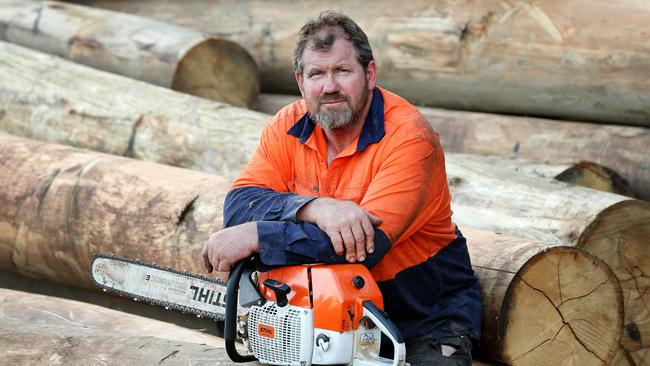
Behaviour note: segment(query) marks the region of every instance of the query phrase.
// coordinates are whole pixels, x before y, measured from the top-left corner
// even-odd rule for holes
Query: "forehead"
[[[304,69],[317,68],[325,68],[342,65],[346,65],[351,66],[356,65],[360,65],[351,42],[341,37],[337,37],[330,49],[326,50],[314,50],[310,41],[303,53]]]

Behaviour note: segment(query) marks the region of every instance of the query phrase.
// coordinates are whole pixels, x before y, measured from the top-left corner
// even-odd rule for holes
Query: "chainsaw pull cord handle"
[[[395,324],[387,318],[384,312],[375,305],[369,300],[367,300],[362,302],[364,310],[363,316],[366,316],[373,321],[378,328],[392,341],[394,349],[393,361],[392,365],[399,366],[405,365],[406,350],[404,341],[402,336]]]
[[[251,355],[242,355],[237,352],[235,345],[235,341],[237,333],[236,324],[237,326],[237,317],[238,297],[239,285],[241,277],[246,265],[252,261],[249,260],[242,260],[234,266],[227,283],[225,319],[224,330],[224,337],[226,350],[229,357],[233,362],[249,362],[257,360],[257,358]]]

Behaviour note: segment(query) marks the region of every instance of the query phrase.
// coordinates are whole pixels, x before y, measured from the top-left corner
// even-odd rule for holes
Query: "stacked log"
[[[221,225],[222,201],[229,188],[224,179],[217,176],[40,142],[0,134],[0,184],[7,189],[0,191],[0,204],[7,209],[0,212],[0,269],[73,286],[92,288],[88,267],[93,252],[112,252],[120,255],[196,272],[201,271],[200,250],[209,233]],[[507,339],[500,351],[501,359],[526,362],[540,358],[530,342],[521,343],[519,332],[527,321],[522,321],[551,310],[550,320],[540,331],[538,341],[558,331],[558,341],[545,342],[543,350],[563,355],[582,344],[588,345],[570,354],[578,360],[606,360],[613,355],[621,322],[620,291],[616,280],[602,263],[577,249],[522,245],[515,251],[499,250],[482,255],[485,262],[477,262],[488,274],[482,281],[484,286],[496,286],[483,295],[490,297],[489,304],[507,304],[487,308],[486,319],[499,319],[500,324],[484,334],[484,341],[494,345]],[[544,293],[561,287],[563,299],[554,298],[549,302],[517,302],[532,294],[527,281]],[[498,244],[490,239],[477,239],[479,253]],[[557,271],[560,262],[569,269],[558,272],[557,280],[550,280],[546,273],[550,266]],[[588,326],[571,323],[573,313],[590,319]],[[573,337],[557,321],[562,316],[577,335]],[[517,271],[524,282],[512,276]],[[610,336],[591,337],[602,332]]]
[[[250,158],[268,116],[263,114],[199,98],[87,67],[8,43],[0,42],[0,80],[0,130],[17,135],[91,149],[116,155],[120,155],[219,174],[231,178],[237,175],[242,165]]]
[[[650,143],[650,128],[628,127],[562,121],[564,122],[525,117],[465,112],[419,107],[420,111],[440,134],[442,144],[446,152],[521,158],[556,165],[572,164],[582,161],[593,162],[603,167],[586,166],[578,167],[575,171],[589,174],[596,177],[603,184],[621,187],[613,193],[635,196],[650,201],[650,163],[646,151]],[[261,94],[256,109],[264,113],[275,114],[283,107],[300,98],[288,95]],[[609,173],[606,168],[614,169],[629,185],[629,190],[625,188],[626,184],[617,180],[616,176]]]
[[[622,300],[619,283],[612,271],[605,263],[577,248],[530,242],[521,239],[462,227],[462,232],[469,238],[468,245],[473,267],[479,279],[484,306],[483,333],[480,352],[491,359],[514,365],[541,365],[560,364],[570,359],[577,365],[608,365],[618,348],[622,321]]]
[[[22,45],[87,65],[183,92],[243,107],[251,106],[257,97],[259,86],[257,67],[254,61],[245,49],[231,41],[206,36],[199,32],[137,16],[52,1],[20,1],[4,2],[0,10],[0,39]]]
[[[201,253],[203,245],[211,233],[221,226],[223,201],[229,185],[225,179],[214,175],[108,155],[4,135],[0,135],[0,179],[3,188],[0,192],[0,256],[0,270],[19,273],[27,277],[39,278],[75,287],[95,288],[90,277],[90,262],[94,253],[112,253],[198,273],[203,271]]]
[[[12,365],[164,365],[231,365],[222,339],[166,323],[80,302],[9,290],[0,289],[0,352],[3,356],[3,364]]]
[[[609,264],[621,282],[623,291],[625,319],[621,344],[629,353],[650,346],[650,313],[646,305],[650,298],[650,283],[646,280],[650,274],[650,255],[648,249],[650,234],[650,203],[579,187],[569,186],[560,182],[536,179],[505,172],[489,164],[455,158],[451,155],[447,157],[447,173],[453,200],[454,221],[459,224],[544,242],[574,245],[585,250]]]
[[[118,335],[142,338],[147,337],[154,337],[175,342],[181,341],[223,348],[225,345],[223,339],[218,337],[165,322],[131,314],[83,302],[13,290],[0,288],[0,329],[7,331],[12,329],[21,331],[25,333],[43,333],[67,335],[87,336],[110,335]],[[216,326],[214,322],[204,320],[206,327]]]
[[[536,161],[511,157],[485,156],[470,154],[447,153],[447,156],[451,156],[453,160],[475,161],[481,164],[486,164],[496,166],[505,172],[510,172],[514,175],[520,174],[536,178],[553,179],[570,184],[631,197],[636,197],[626,180],[616,172],[609,168],[595,163],[583,161],[575,163],[543,163]]]
[[[195,0],[181,2],[83,0],[86,4],[142,15],[223,36],[243,45],[260,65],[263,92],[298,94],[290,62],[297,32],[308,18],[315,18],[323,9],[340,10],[353,18],[368,34],[379,68],[379,83],[415,103],[445,108],[543,116],[564,119],[621,123],[650,126],[650,89],[643,76],[650,74],[650,47],[643,32],[638,31],[646,26],[650,10],[644,2],[629,0],[610,2],[541,0],[533,2],[520,0],[506,2],[495,0],[476,2],[448,0],[423,0],[404,2],[397,6],[390,0],[375,1],[371,7],[364,0],[333,4],[324,0],[302,1],[275,1],[271,7],[264,0],[248,1],[244,7],[238,1],[228,0],[215,1]]]

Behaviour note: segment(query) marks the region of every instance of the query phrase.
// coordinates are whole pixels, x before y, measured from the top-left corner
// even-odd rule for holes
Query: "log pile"
[[[206,100],[76,64],[65,60],[8,43],[0,41],[0,70],[0,130],[17,135],[64,144],[176,166],[216,173],[231,178],[237,175],[241,166],[248,160],[259,138],[259,133],[269,116],[260,113]]]
[[[352,0],[339,8],[358,21],[370,37],[379,66],[380,84],[415,102],[428,105],[634,125],[619,126],[419,107],[441,138],[447,155],[447,169],[455,220],[465,234],[485,305],[480,354],[494,361],[516,365],[581,364],[650,365],[650,310],[646,306],[650,286],[650,203],[635,198],[650,200],[650,108],[650,87],[639,81],[650,77],[647,46],[633,30],[643,25],[649,10],[633,1],[600,4],[547,1],[483,2],[471,6],[457,1],[412,2],[396,8],[382,0],[371,8]],[[0,271],[87,289],[95,289],[89,278],[90,259],[95,252],[111,253],[201,273],[200,249],[210,233],[222,226],[222,203],[230,182],[252,153],[268,115],[234,107],[254,104],[257,70],[234,41],[246,48],[260,65],[263,87],[268,91],[296,91],[289,61],[297,30],[305,15],[316,16],[325,3],[278,1],[272,6],[256,0],[246,2],[191,0],[180,5],[172,2],[87,0],[82,3],[140,14],[157,20],[65,3],[9,0],[0,5],[0,41],[0,74],[0,131],[0,154]],[[229,363],[222,350],[167,338],[168,332],[120,315],[101,313],[94,329],[85,325],[87,308],[0,290],[0,353],[15,355],[7,362],[32,365],[45,358],[55,363]],[[265,95],[258,101],[258,110],[273,114],[292,97]],[[123,328],[149,329],[157,335],[123,332]],[[32,313],[26,302],[38,303],[45,312]],[[224,101],[220,103],[173,91],[168,88]],[[169,23],[212,33],[217,39]],[[608,32],[595,32],[606,20]]]
[[[644,80],[650,72],[650,46],[641,30],[650,18],[650,10],[645,3],[633,0],[594,3],[588,0],[561,1],[547,0],[532,2],[519,0],[506,2],[495,0],[472,2],[449,0],[422,0],[402,2],[397,7],[392,0],[374,1],[372,7],[359,0],[333,4],[323,0],[301,1],[275,1],[272,7],[263,0],[248,0],[246,7],[233,0],[195,0],[180,2],[149,0],[132,1],[80,0],[84,4],[137,14],[226,37],[243,45],[260,65],[263,92],[297,94],[290,61],[298,30],[308,18],[313,18],[326,9],[342,11],[357,21],[367,34],[379,65],[379,83],[416,104],[455,109],[545,116],[563,119],[623,123],[650,126],[650,88]]]
[[[452,155],[447,157],[447,173],[453,200],[454,219],[458,224],[517,236],[548,243],[571,244],[584,249],[609,264],[620,280],[625,301],[625,314],[624,331],[621,343],[628,351],[646,348],[650,341],[650,313],[647,307],[650,285],[646,279],[650,271],[650,260],[648,248],[650,244],[650,203],[555,182],[514,175],[487,164],[476,161],[457,159]]]
[[[0,352],[3,356],[3,363],[9,365],[96,365],[100,364],[115,365],[121,364],[130,365],[231,365],[222,339],[162,322],[80,302],[4,289],[0,289]]]
[[[221,204],[228,189],[224,179],[211,175],[5,135],[0,135],[0,156],[6,157],[0,164],[0,185],[14,188],[1,192],[0,203],[9,209],[0,216],[0,225],[8,235],[0,238],[0,269],[68,285],[90,288],[89,265],[93,252],[112,252],[122,256],[138,258],[177,268],[200,272],[200,249],[209,232],[221,226]],[[611,359],[618,345],[622,319],[622,299],[618,280],[604,263],[577,249],[540,244],[476,234],[472,243],[475,253],[483,253],[477,267],[486,300],[486,318],[497,322],[486,321],[485,343],[495,346],[490,357],[507,362],[536,362],[548,351],[563,357],[577,347],[583,347],[572,356],[587,362]],[[536,330],[537,338],[522,338],[520,334],[530,327],[529,320],[549,311],[549,319],[539,321]],[[550,301],[521,301],[541,292],[549,294]],[[585,327],[571,317],[578,314],[590,324]],[[558,278],[550,279],[544,275],[552,267]],[[501,245],[502,250],[487,250]],[[592,337],[594,333],[608,336]]]
[[[259,89],[257,66],[247,51],[234,42],[206,36],[202,33],[142,17],[59,2],[27,1],[22,0],[4,2],[0,11],[0,39],[62,57],[76,62],[194,95],[244,107],[252,105],[256,100]]]
[[[200,273],[203,269],[200,255],[202,247],[211,232],[220,227],[223,200],[229,186],[227,180],[214,175],[134,160],[0,134],[0,181],[3,188],[0,192],[0,256],[0,270],[19,273],[29,277],[40,278],[71,286],[94,288],[90,275],[90,262],[94,253],[112,253],[125,257],[138,258],[163,265]]]

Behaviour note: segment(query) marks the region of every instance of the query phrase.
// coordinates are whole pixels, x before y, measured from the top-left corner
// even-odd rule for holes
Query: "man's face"
[[[342,129],[355,123],[367,104],[371,90],[375,87],[375,64],[371,62],[366,72],[356,58],[356,54],[351,43],[340,36],[329,50],[324,51],[311,49],[308,44],[303,53],[303,60],[304,68],[302,74],[296,74],[296,78],[303,96],[307,103],[310,115],[323,129],[330,130]]]

